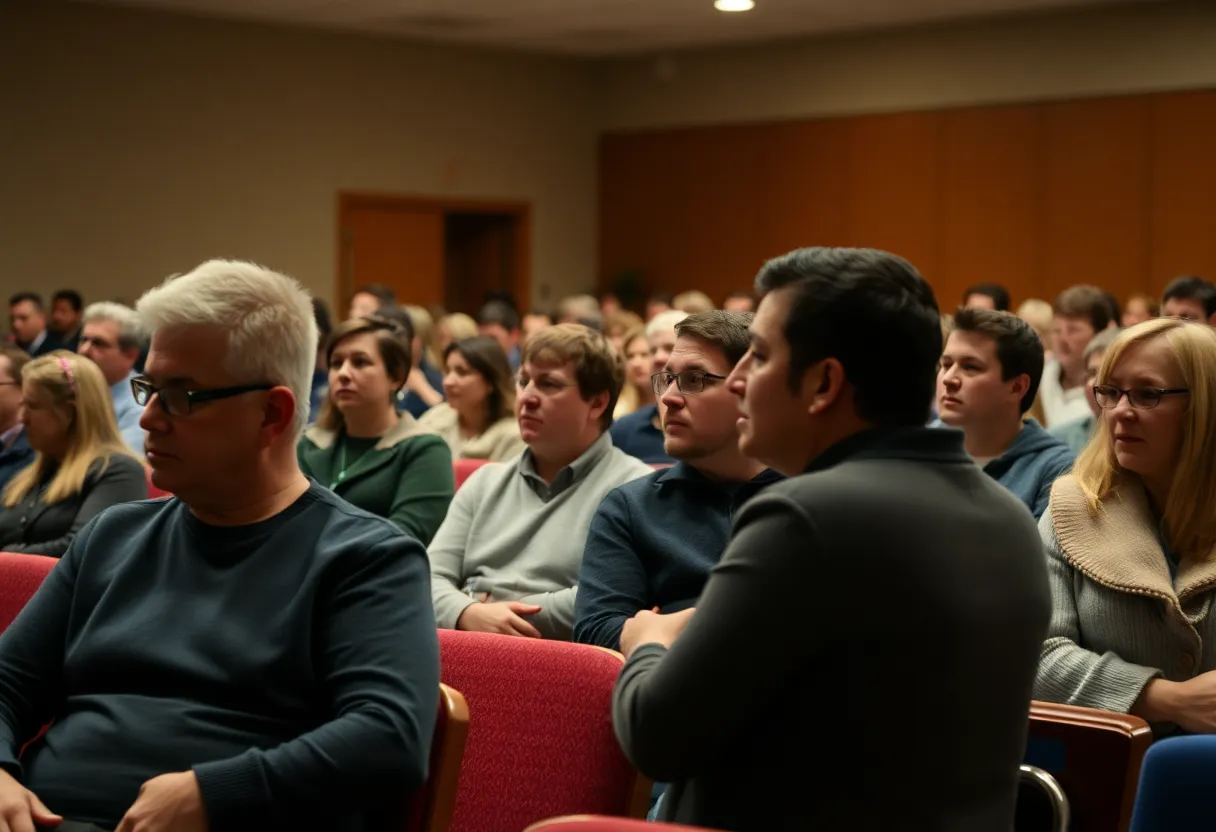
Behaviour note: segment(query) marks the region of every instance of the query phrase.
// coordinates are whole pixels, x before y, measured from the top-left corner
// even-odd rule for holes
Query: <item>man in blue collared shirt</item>
[[[34,453],[29,444],[19,418],[22,399],[21,370],[30,357],[21,349],[12,345],[0,344],[0,492],[13,476],[33,461]]]
[[[675,328],[676,341],[653,380],[662,411],[665,451],[678,461],[675,466],[619,486],[605,497],[592,521],[581,567],[575,612],[574,639],[582,642],[620,650],[620,635],[624,622],[641,610],[657,607],[666,614],[695,605],[711,569],[716,565],[728,542],[732,520],[743,503],[781,476],[742,454],[737,443],[738,402],[722,382],[747,350],[752,313],[713,311],[686,316]]]
[[[127,444],[137,453],[144,454],[145,434],[139,423],[143,408],[135,402],[130,384],[143,342],[143,333],[138,314],[128,307],[113,302],[99,302],[86,308],[77,352],[98,364],[110,388],[114,411],[120,432]]]

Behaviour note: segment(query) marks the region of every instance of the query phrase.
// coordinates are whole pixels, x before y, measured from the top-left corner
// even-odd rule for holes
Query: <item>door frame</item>
[[[346,249],[343,232],[349,213],[361,208],[386,208],[417,211],[432,211],[442,213],[480,213],[510,215],[515,219],[514,259],[509,287],[523,315],[531,305],[531,203],[518,201],[451,197],[362,191],[339,190],[337,196],[336,261],[334,302],[337,309],[341,308],[356,288],[346,274],[345,261]]]

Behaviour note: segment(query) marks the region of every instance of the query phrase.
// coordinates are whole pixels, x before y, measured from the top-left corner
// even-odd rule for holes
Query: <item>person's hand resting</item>
[[[541,606],[512,602],[478,602],[467,606],[456,621],[456,629],[504,634],[504,635],[542,638],[541,633],[523,617],[539,613]]]
[[[1140,716],[1150,723],[1173,722],[1189,733],[1216,734],[1216,671],[1209,671],[1182,682],[1174,682],[1159,678],[1151,679],[1131,709],[1131,713]]]
[[[50,811],[33,792],[27,789],[7,772],[0,770],[0,832],[33,832],[38,828],[52,828],[62,822],[63,818]]]
[[[192,771],[160,775],[144,783],[135,802],[126,812],[115,832],[207,832],[209,826],[201,793],[196,776]]]
[[[668,648],[674,643],[687,625],[695,611],[695,607],[666,615],[658,613],[656,608],[650,611],[641,611],[624,623],[620,639],[621,651],[627,659],[642,644],[656,643]]]

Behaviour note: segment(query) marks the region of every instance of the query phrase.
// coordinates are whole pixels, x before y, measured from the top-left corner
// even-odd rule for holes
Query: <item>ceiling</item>
[[[1110,5],[1129,0],[757,0],[752,12],[726,14],[716,11],[710,0],[92,0],[210,16],[373,33],[388,36],[589,57],[645,53],[816,34],[1086,6]]]

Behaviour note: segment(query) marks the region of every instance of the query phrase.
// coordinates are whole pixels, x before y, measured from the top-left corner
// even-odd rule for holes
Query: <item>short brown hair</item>
[[[752,312],[730,312],[722,310],[713,310],[689,315],[674,326],[677,338],[687,336],[701,339],[719,348],[723,353],[732,368],[739,362],[750,347],[749,328],[754,317]]]
[[[623,359],[601,333],[581,324],[566,323],[552,326],[537,332],[525,343],[521,357],[521,362],[559,363],[572,362],[575,366],[576,377],[581,397],[586,401],[601,393],[609,393],[609,401],[601,417],[601,427],[606,430],[612,424],[613,412],[625,378]]]
[[[0,344],[0,357],[8,358],[9,364],[9,372],[12,380],[18,384],[22,384],[22,371],[24,367],[31,359],[25,351],[14,345],[8,344]]]
[[[997,356],[1001,366],[1003,381],[1009,381],[1025,373],[1029,378],[1029,386],[1020,403],[1021,413],[1026,413],[1034,402],[1043,373],[1044,363],[1044,347],[1037,333],[1028,323],[1009,312],[972,308],[961,308],[955,313],[953,331],[975,333],[992,339],[996,346]]]
[[[410,335],[403,326],[391,319],[378,316],[372,316],[367,318],[354,318],[339,324],[332,332],[325,346],[325,364],[328,369],[334,349],[341,341],[353,335],[364,333],[373,333],[389,379],[401,379],[397,389],[404,387],[412,365]],[[340,410],[333,405],[332,395],[327,395],[315,423],[319,428],[336,432],[344,428],[344,419]]]
[[[1111,323],[1112,310],[1107,293],[1103,290],[1091,285],[1078,285],[1067,288],[1058,295],[1053,306],[1054,314],[1065,317],[1085,319],[1089,321],[1095,333],[1102,331]]]

